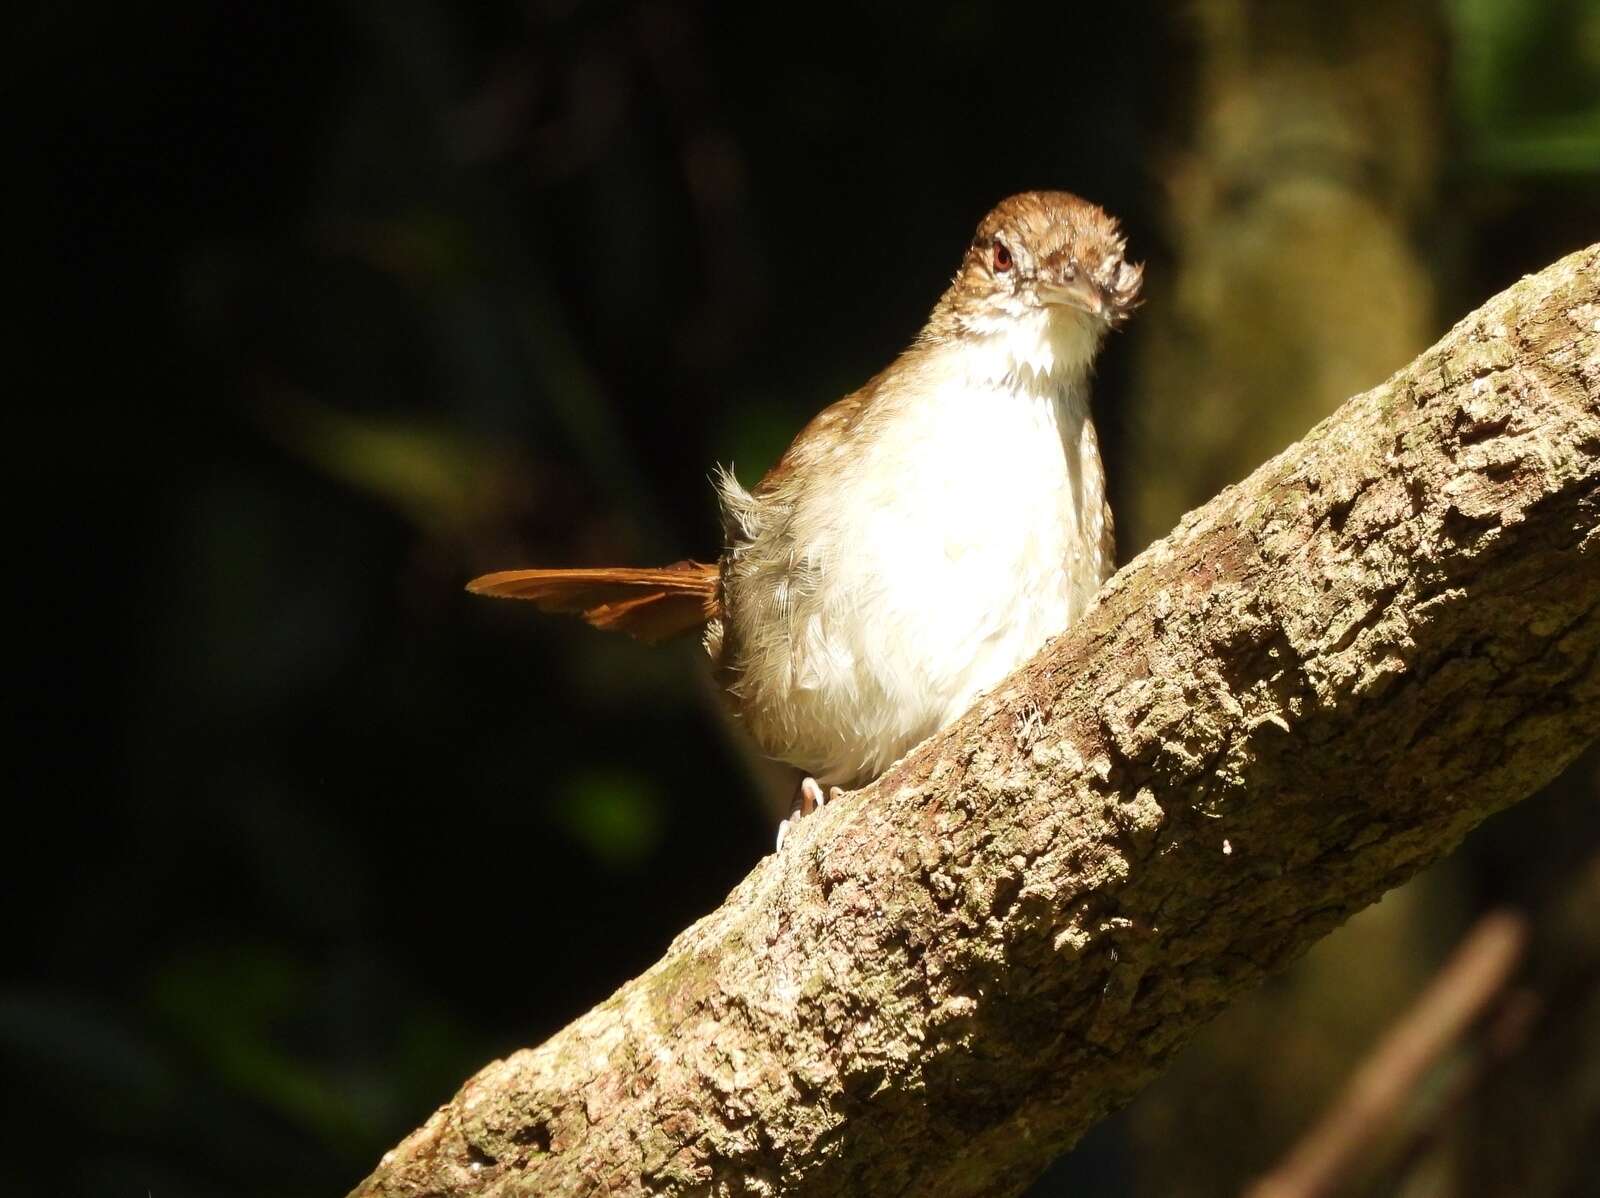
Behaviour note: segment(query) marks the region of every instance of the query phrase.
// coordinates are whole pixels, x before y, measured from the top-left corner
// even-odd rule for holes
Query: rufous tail
[[[541,610],[577,614],[596,628],[619,631],[650,644],[696,630],[720,614],[717,565],[684,561],[660,568],[529,569],[497,572],[478,577],[467,584],[468,591],[493,597],[532,600]]]

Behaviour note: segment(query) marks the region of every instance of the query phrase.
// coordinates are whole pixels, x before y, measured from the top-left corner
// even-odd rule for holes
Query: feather
[[[597,628],[622,632],[651,645],[698,629],[720,614],[717,565],[685,561],[658,568],[523,569],[487,574],[472,580],[466,588],[474,593],[493,597],[530,600],[542,610],[577,614]]]

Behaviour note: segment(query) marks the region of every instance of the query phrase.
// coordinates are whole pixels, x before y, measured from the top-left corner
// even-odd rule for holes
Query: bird
[[[1082,615],[1115,566],[1114,525],[1089,397],[1094,362],[1108,332],[1124,323],[1139,301],[1144,267],[1127,262],[1120,224],[1099,206],[1066,191],[1030,191],[1005,198],[981,220],[956,272],[916,338],[888,367],[814,417],[760,481],[746,489],[727,467],[715,473],[725,546],[717,563],[687,560],[655,568],[514,569],[482,575],[467,585],[477,595],[524,600],[651,643],[698,631],[730,710],[764,753],[801,771],[789,818],[778,826],[778,851],[794,821],[874,779],[918,743],[944,728]]]

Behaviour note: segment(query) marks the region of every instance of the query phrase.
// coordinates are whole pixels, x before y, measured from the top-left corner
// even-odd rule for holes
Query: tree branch
[[[1348,1081],[1337,1100],[1276,1167],[1247,1191],[1244,1198],[1322,1198],[1342,1192],[1352,1176],[1371,1165],[1383,1142],[1403,1123],[1403,1109],[1427,1074],[1503,999],[1522,959],[1529,936],[1527,919],[1503,908],[1484,916],[1406,1013],[1395,1024]]]
[[[1352,914],[1448,851],[1486,815],[1535,792],[1600,731],[1600,244],[1564,259],[1492,300],[1430,350],[1198,511],[1118,574],[1086,618],[953,727],[918,748],[875,784],[799,824],[781,855],[765,859],[716,911],[680,935],[657,965],[541,1046],[489,1065],[382,1162],[355,1195],[988,1195],[1016,1193],[1099,1119],[1134,1095],[1207,1018]]]

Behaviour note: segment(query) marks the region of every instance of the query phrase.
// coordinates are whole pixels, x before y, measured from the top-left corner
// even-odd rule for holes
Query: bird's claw
[[[826,806],[828,802],[837,800],[844,793],[840,787],[830,787],[826,793],[814,778],[807,776],[801,780],[796,789],[789,816],[779,824],[776,840],[776,851],[781,851],[790,828],[805,816]]]

